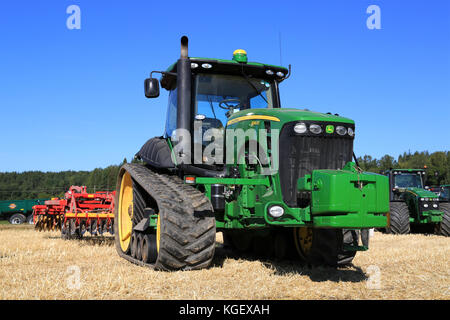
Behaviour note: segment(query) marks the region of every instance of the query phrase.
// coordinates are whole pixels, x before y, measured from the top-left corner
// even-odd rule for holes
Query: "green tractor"
[[[181,37],[181,58],[165,71],[153,71],[144,84],[146,98],[159,97],[160,84],[169,94],[165,135],[148,140],[136,155],[137,163],[126,164],[120,169],[117,186],[115,214],[115,230],[116,248],[119,255],[131,262],[160,270],[190,270],[206,268],[211,265],[216,247],[216,232],[222,232],[225,246],[242,253],[251,252],[262,256],[283,259],[298,256],[310,265],[340,266],[351,262],[357,251],[368,250],[369,228],[386,227],[389,209],[388,178],[382,175],[364,172],[352,160],[355,122],[347,118],[305,110],[281,108],[279,84],[289,77],[290,69],[266,64],[248,62],[245,50],[235,50],[232,60],[225,60],[188,57],[188,38]],[[163,75],[160,80],[152,77],[155,72]]]
[[[430,187],[430,191],[431,191],[438,195],[440,203],[440,208],[444,213],[442,220],[436,231],[441,234],[446,236],[450,236],[450,185],[449,184],[445,185],[442,185],[438,187]]]
[[[448,236],[448,221],[443,220],[444,214],[443,210],[448,212],[448,207],[440,203],[438,195],[424,188],[424,183],[425,171],[421,169],[390,169],[384,173],[389,177],[390,189],[390,211],[388,225],[385,229],[387,233],[398,234],[409,234],[412,226],[418,229],[427,229]],[[448,214],[445,218],[448,219]]]

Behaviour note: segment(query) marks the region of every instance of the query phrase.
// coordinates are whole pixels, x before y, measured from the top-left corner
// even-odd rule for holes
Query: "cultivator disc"
[[[61,230],[61,226],[62,218],[64,216],[57,214],[59,215],[38,215],[35,222],[35,229],[39,231],[57,231]]]

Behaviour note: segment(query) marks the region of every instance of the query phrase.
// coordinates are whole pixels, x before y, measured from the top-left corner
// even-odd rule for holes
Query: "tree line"
[[[20,173],[14,172],[0,172],[0,200],[38,199],[57,197],[63,197],[65,192],[73,185],[78,186],[87,186],[87,192],[104,191],[113,191],[116,187],[116,182],[119,170],[122,164],[127,162],[125,158],[121,165],[112,165],[105,168],[98,168],[91,171],[70,171],[52,172],[30,171]]]
[[[371,156],[367,155],[357,158],[359,166],[365,171],[368,171],[378,173],[382,173],[390,169],[396,169],[400,168],[407,169],[424,169],[426,172],[425,181],[425,185],[432,186],[446,184],[450,184],[450,151],[430,153],[425,151],[423,152],[417,152],[413,153],[409,152],[405,152],[396,159],[389,155],[385,155],[379,159],[372,158]]]
[[[87,186],[88,192],[103,191],[110,191],[115,190],[117,177],[120,168],[123,163],[126,163],[126,159],[119,165],[112,165],[105,168],[98,168],[91,171],[72,171],[52,172],[30,171],[20,173],[14,172],[0,173],[0,200],[12,200],[42,198],[62,197],[71,185]],[[365,171],[381,173],[392,168],[410,168],[423,169],[427,172],[425,184],[430,185],[450,184],[450,152],[437,152],[431,153],[426,152],[404,153],[396,159],[388,154],[379,159],[373,158],[368,155],[357,158],[359,166]]]

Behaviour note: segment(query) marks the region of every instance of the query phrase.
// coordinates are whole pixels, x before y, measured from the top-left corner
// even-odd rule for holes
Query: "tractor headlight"
[[[280,72],[278,72],[275,74],[279,77],[284,77],[284,73]]]
[[[420,201],[424,201],[425,199],[424,198],[420,198]]]
[[[429,205],[427,204],[422,205],[425,207],[423,208],[428,208]]]
[[[348,128],[347,132],[349,136],[353,137],[354,135],[354,130],[352,128]]]
[[[275,73],[273,71],[269,69],[270,70],[266,70],[266,74],[268,75],[272,75]]]
[[[272,217],[277,218],[281,217],[284,213],[284,209],[280,206],[276,205],[272,206],[268,209],[269,213]]]
[[[208,69],[212,68],[212,65],[208,63],[203,63],[202,66],[203,67],[201,68]]]
[[[433,204],[433,208],[438,208],[438,205],[437,204]]]
[[[337,126],[336,128],[336,132],[340,135],[341,135],[341,136],[346,134],[347,133],[347,129],[345,127],[341,126]]]
[[[310,131],[315,134],[319,134],[323,131],[322,130],[321,126],[320,126],[316,124],[311,124],[309,128]]]
[[[294,131],[299,134],[302,134],[306,132],[307,130],[307,128],[305,123],[299,123],[294,126]]]

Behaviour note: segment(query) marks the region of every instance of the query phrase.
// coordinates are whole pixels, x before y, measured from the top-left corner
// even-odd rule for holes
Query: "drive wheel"
[[[444,213],[444,214],[441,221],[438,226],[438,234],[445,236],[450,236],[450,203],[440,203],[440,208]]]
[[[339,266],[343,266],[351,263],[356,253],[355,251],[343,251],[343,244],[351,244],[353,240],[350,230],[336,229],[323,229],[304,227],[299,228],[294,228],[294,240],[297,252],[302,259],[307,263],[314,266],[322,265],[335,267]]]
[[[119,250],[125,254],[129,254],[131,249],[131,244],[133,208],[133,185],[131,176],[126,170],[120,178],[120,189],[118,193],[118,199],[116,208],[115,213],[114,226],[116,246]]]
[[[407,205],[403,202],[391,202],[390,205],[389,222],[385,232],[392,234],[406,234],[410,233],[410,225],[409,216],[410,218],[409,211]]]

